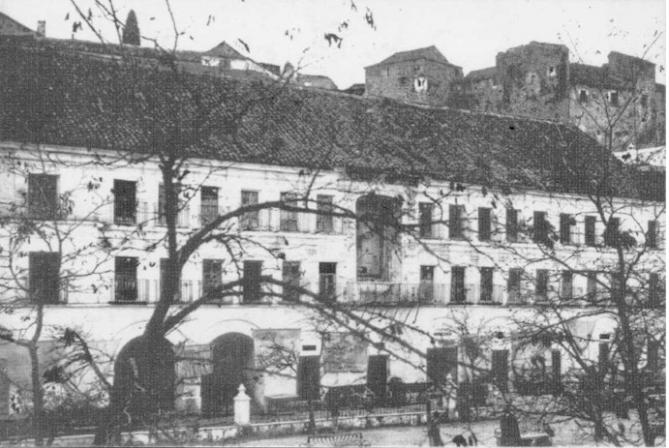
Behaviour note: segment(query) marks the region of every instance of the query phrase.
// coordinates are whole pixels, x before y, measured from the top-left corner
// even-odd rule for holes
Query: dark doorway
[[[367,386],[374,394],[376,402],[383,402],[386,397],[386,389],[388,377],[388,355],[373,355],[368,357],[367,376]]]
[[[229,333],[216,338],[211,344],[213,367],[213,373],[202,378],[201,396],[203,413],[210,415],[232,415],[233,400],[237,393],[240,384],[244,384],[248,395],[252,396],[255,382],[253,376],[253,364],[254,346],[253,341],[250,337],[240,333]]]
[[[122,406],[134,420],[141,416],[149,414],[173,409],[175,397],[174,393],[175,385],[175,357],[170,342],[164,339],[156,346],[147,346],[142,338],[138,337],[127,343],[120,352],[114,364],[114,384],[118,392],[113,398],[112,406]]]
[[[457,384],[457,366],[458,352],[457,347],[444,347],[440,348],[432,348],[427,350],[427,370],[428,382],[440,387],[446,384],[446,377],[450,374],[452,382]]]
[[[304,400],[318,400],[320,397],[320,356],[301,356],[298,361],[297,390],[299,397]]]
[[[243,268],[243,303],[251,303],[258,302],[261,297],[261,283],[262,261],[244,261]]]
[[[492,355],[492,370],[491,374],[494,384],[503,392],[508,392],[509,360],[509,350],[493,350]]]

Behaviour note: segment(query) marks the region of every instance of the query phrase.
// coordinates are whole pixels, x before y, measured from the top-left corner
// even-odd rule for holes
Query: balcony
[[[136,303],[141,304],[157,302],[160,296],[160,282],[156,279],[136,279],[131,278],[117,277],[111,290],[111,302],[118,303]],[[194,301],[200,297],[202,289],[201,281],[188,279],[180,281],[180,295],[178,303],[186,303]]]
[[[249,213],[239,219],[239,227],[241,231],[272,232],[307,233],[314,234],[344,234],[343,218],[326,216],[313,213],[306,213],[282,214],[280,209],[264,209],[253,213]]]
[[[483,305],[499,305],[503,303],[505,291],[504,285],[495,285],[487,292],[482,295],[478,284],[468,284],[456,294],[451,296],[451,284],[427,283],[397,283],[368,280],[366,281],[348,282],[345,292],[346,301],[374,305],[456,305],[470,305],[474,304]]]
[[[358,302],[368,304],[382,305],[387,304],[401,305],[402,304],[432,304],[438,301],[443,301],[447,285],[430,283],[417,283],[413,284],[369,281],[363,281],[361,282],[351,282],[346,290],[350,293],[357,294]]]

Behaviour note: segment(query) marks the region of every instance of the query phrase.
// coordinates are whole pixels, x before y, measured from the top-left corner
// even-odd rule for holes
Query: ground
[[[353,432],[362,432],[364,437],[372,446],[389,447],[396,447],[429,446],[427,435],[427,430],[425,426],[406,426],[402,427],[389,427]],[[307,439],[306,435],[268,439],[257,439],[238,443],[243,447],[291,447],[304,446]],[[471,431],[477,436],[480,446],[496,446],[495,431],[500,426],[497,421],[471,423]],[[467,425],[456,423],[440,424],[441,437],[446,446],[456,446],[451,441],[453,437],[467,431]],[[563,432],[559,431],[553,439],[553,445],[575,445],[585,443],[573,429],[564,428]]]

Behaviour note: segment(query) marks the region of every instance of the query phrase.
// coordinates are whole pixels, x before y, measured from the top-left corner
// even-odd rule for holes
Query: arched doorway
[[[114,364],[114,385],[117,393],[112,396],[112,406],[122,407],[134,418],[160,411],[170,410],[174,409],[175,393],[175,356],[171,343],[164,338],[156,345],[147,345],[142,337],[137,337],[128,342],[120,351]]]
[[[233,400],[240,384],[244,383],[248,396],[253,396],[253,389],[255,382],[253,377],[254,357],[254,346],[253,341],[249,336],[234,332],[221,335],[211,343],[213,373],[202,378],[201,392],[202,396],[202,410],[204,414],[215,415],[228,415],[232,413]]]

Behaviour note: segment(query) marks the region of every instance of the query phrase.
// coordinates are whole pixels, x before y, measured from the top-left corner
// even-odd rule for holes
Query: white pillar
[[[234,399],[234,420],[235,424],[242,425],[248,425],[250,422],[250,397],[246,393],[245,385],[241,384],[238,389],[238,393]]]

